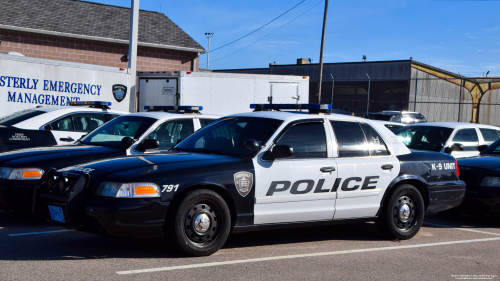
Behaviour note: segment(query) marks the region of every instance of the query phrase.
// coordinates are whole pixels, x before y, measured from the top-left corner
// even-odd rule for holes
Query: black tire
[[[425,210],[424,202],[422,196],[417,188],[409,184],[402,184],[395,188],[383,206],[380,215],[376,221],[376,226],[381,234],[391,239],[404,240],[409,239],[415,236],[421,227],[423,221]]]
[[[191,256],[207,256],[216,252],[223,246],[227,239],[231,228],[231,217],[229,209],[223,198],[217,193],[211,190],[203,189],[198,189],[190,192],[185,195],[178,204],[174,205],[173,213],[171,212],[166,224],[169,242],[173,242],[177,249],[182,253]]]

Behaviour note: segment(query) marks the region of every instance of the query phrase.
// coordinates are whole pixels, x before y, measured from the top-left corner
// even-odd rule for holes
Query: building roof
[[[0,0],[0,29],[7,29],[62,36],[102,41],[109,41],[128,44],[130,24],[130,8],[102,4],[77,0]],[[199,52],[206,52],[199,44],[164,14],[151,11],[139,10],[139,26],[138,39],[139,45],[162,48]]]

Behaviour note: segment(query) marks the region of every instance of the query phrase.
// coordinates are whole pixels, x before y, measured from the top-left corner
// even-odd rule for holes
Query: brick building
[[[124,68],[128,67],[128,49],[130,9],[121,7],[76,0],[0,0],[0,53],[12,51],[31,57]],[[138,50],[137,65],[137,71],[197,71],[199,67],[199,54],[206,52],[197,42],[163,14],[156,12],[140,10],[139,15]]]

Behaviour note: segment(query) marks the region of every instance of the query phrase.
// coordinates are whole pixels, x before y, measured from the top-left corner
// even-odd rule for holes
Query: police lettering
[[[336,192],[341,185],[341,191],[353,191],[359,189],[361,185],[361,190],[374,189],[376,188],[377,180],[380,176],[367,176],[364,180],[359,177],[355,177],[347,178],[342,182],[342,178],[337,178],[334,183],[331,189],[323,188],[325,180],[320,178],[315,188],[314,187],[314,180],[299,180],[292,184],[290,181],[272,181],[266,196],[273,196],[274,193],[290,190],[290,194],[303,194],[310,193],[314,189],[313,193]]]

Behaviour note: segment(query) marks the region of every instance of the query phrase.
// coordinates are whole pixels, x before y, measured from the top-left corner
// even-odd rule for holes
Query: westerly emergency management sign
[[[129,86],[129,75],[118,68],[105,67],[83,64],[23,57],[1,54],[0,59],[0,115],[4,115],[38,106],[68,106],[70,101],[107,101],[112,102],[111,108],[115,110],[130,111],[130,95],[124,94]],[[118,91],[116,85],[120,85]]]

